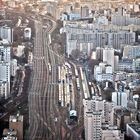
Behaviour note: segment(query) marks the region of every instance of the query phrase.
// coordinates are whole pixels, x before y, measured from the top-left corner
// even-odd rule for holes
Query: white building
[[[81,18],[84,18],[89,16],[89,10],[88,6],[84,6],[82,7],[81,8]]]
[[[20,57],[24,54],[24,50],[25,46],[23,45],[18,45],[16,53],[16,56]]]
[[[119,14],[113,14],[111,18],[111,23],[114,25],[123,26],[127,26],[132,24],[135,25],[140,25],[140,18],[139,18],[135,16],[136,17],[131,17],[130,14],[121,15]]]
[[[138,94],[134,94],[136,95],[133,95],[133,101],[135,105],[135,108],[138,109],[138,108],[139,104],[138,106],[139,102],[139,98],[140,98]]]
[[[105,62],[110,65],[112,66],[113,72],[114,70],[114,49],[112,48],[107,48],[103,49],[103,62]]]
[[[104,25],[108,25],[108,20],[106,16],[99,16],[97,20],[97,23],[100,24]]]
[[[103,48],[97,47],[96,50],[96,59],[99,60],[103,60]]]
[[[26,40],[30,40],[31,38],[31,28],[25,28],[24,31],[24,39]]]
[[[135,32],[131,32],[127,29],[123,29],[123,31],[120,31],[120,29],[116,27],[114,27],[110,25],[102,27],[102,25],[97,25],[93,26],[93,24],[85,24],[79,23],[71,24],[69,23],[68,25],[67,23],[63,29],[64,32],[66,32],[66,39],[67,37],[66,44],[66,52],[68,56],[69,57],[72,51],[73,50],[77,49],[88,54],[90,56],[92,50],[96,49],[96,47],[98,47],[102,48],[106,45],[111,46],[116,49],[121,49],[122,44],[131,44],[135,42]]]
[[[94,77],[97,81],[101,82],[102,81],[107,81],[105,80],[109,81],[113,81],[113,70],[111,65],[108,65],[104,63],[102,63],[102,66],[100,63],[98,67],[97,64],[94,68]],[[104,64],[106,65],[103,65]]]
[[[6,98],[10,95],[10,47],[7,45],[10,45],[6,43],[8,42],[4,40],[2,41],[0,41],[0,87],[1,91],[0,94],[1,98],[2,96]]]
[[[1,27],[0,28],[0,37],[1,39],[5,39],[9,41],[11,44],[13,41],[13,29],[11,27],[3,26]]]
[[[85,132],[85,136],[86,140],[101,140],[101,134],[102,136],[101,131],[101,112],[99,111],[97,112],[86,112],[86,114],[84,116],[84,122]]]
[[[130,44],[135,42],[135,32],[128,32],[124,31],[121,31],[117,32],[112,32],[108,33],[108,44],[109,46],[113,46],[113,48],[118,49],[120,49],[122,43],[123,44]]]
[[[85,100],[85,99],[83,100],[84,110],[84,122],[85,132],[85,136],[86,140],[101,140],[102,135],[101,130],[101,125],[102,123],[106,123],[110,124],[111,120],[111,116],[110,114],[112,110],[113,106],[114,105],[110,102],[105,102],[107,101],[103,100],[99,97],[94,96],[94,98],[90,100]]]
[[[2,62],[0,62],[0,80],[2,84],[1,85],[1,89],[3,89],[3,93],[1,92],[0,94],[3,95],[4,95],[5,99],[6,98],[10,95],[10,63]]]
[[[127,97],[127,93],[123,92],[113,92],[112,95],[112,102],[113,102],[115,106],[120,106],[127,107],[127,103],[128,101]]]
[[[0,98],[3,97],[7,98],[8,97],[7,93],[9,92],[7,91],[9,86],[7,82],[5,81],[0,81]]]
[[[113,103],[112,102],[108,102],[104,100],[103,101],[101,97],[93,96],[93,99],[89,100],[83,100],[84,108],[84,113],[88,112],[92,112],[101,111],[102,117],[101,119],[102,123],[110,123],[110,118],[111,120],[110,115],[111,112],[113,107]]]
[[[11,60],[11,64],[10,69],[11,76],[15,76],[16,75],[17,67],[17,61],[18,60],[15,59]]]
[[[8,47],[4,45],[2,47],[0,44],[0,62],[10,62],[10,47]]]

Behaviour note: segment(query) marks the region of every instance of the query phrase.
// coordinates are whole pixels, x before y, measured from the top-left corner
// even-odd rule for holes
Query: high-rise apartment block
[[[112,66],[113,72],[114,70],[114,61],[115,63],[114,56],[114,49],[112,48],[104,48],[103,51],[103,62],[105,62],[110,65]]]
[[[10,70],[11,76],[15,76],[16,75],[17,67],[18,67],[17,64],[17,60],[16,59],[12,59],[11,61],[11,65]]]
[[[0,92],[1,90],[0,95],[0,97],[4,97],[7,98],[10,94],[10,47],[7,41],[3,40],[1,40],[0,43]]]
[[[66,52],[68,56],[69,57],[73,50],[78,49],[79,51],[87,53],[89,56],[91,52],[91,50],[96,49],[96,47],[100,47],[102,48],[106,45],[113,47],[115,49],[120,49],[122,48],[122,44],[131,44],[135,42],[135,32],[131,32],[126,30],[123,31],[111,29],[111,27],[107,29],[104,29],[100,28],[100,26],[94,27],[89,25],[86,27],[86,25],[79,25],[82,27],[80,27],[77,25],[70,25],[70,24],[65,26],[65,30],[67,38],[66,43]],[[108,26],[110,26],[109,24]]]
[[[113,101],[114,105],[119,106],[127,107],[127,102],[128,102],[127,98],[127,94],[124,92],[119,92],[121,91],[117,92],[113,92],[112,95],[112,103]]]
[[[131,17],[129,14],[125,15],[114,14],[113,16],[112,14],[111,20],[112,24],[120,26],[127,26],[131,24],[138,25],[140,25],[140,18],[136,17]]]
[[[85,132],[85,136],[86,140],[101,140],[102,136],[101,130],[102,131],[101,127],[102,125],[100,124],[105,123],[106,123],[110,124],[111,120],[111,116],[110,114],[112,110],[113,106],[114,105],[110,102],[106,102],[105,100],[102,100],[102,98],[94,96],[93,99],[89,100],[83,100],[84,108],[84,122]]]
[[[127,107],[128,100],[128,96],[126,92],[124,92],[124,84],[121,82],[119,82],[115,84],[115,89],[116,91],[112,93],[112,101],[116,107],[117,106]]]
[[[86,140],[101,140],[101,134],[102,136],[101,131],[101,119],[102,113],[99,111],[95,111],[97,112],[86,112],[86,114],[84,116],[84,120],[85,132],[85,136]]]

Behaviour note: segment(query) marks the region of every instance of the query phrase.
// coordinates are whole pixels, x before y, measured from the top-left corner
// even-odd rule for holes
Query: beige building
[[[114,105],[110,102],[107,102],[100,97],[93,96],[93,99],[87,99],[89,100],[85,99],[83,100],[84,110],[84,122],[85,132],[85,136],[86,140],[101,140],[102,135],[101,130],[102,132],[101,125],[102,127],[102,123],[108,123],[110,125],[111,120],[111,116],[110,114],[112,110],[113,106]]]

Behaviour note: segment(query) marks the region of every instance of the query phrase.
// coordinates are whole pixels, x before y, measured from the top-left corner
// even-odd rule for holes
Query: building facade
[[[1,39],[5,39],[9,41],[11,44],[13,41],[13,29],[11,27],[3,26],[1,27],[0,28],[0,37]]]
[[[5,42],[1,42],[0,49],[0,91],[1,89],[0,95],[1,97],[8,98],[10,94],[10,46],[6,45],[8,44],[4,45],[3,43]]]

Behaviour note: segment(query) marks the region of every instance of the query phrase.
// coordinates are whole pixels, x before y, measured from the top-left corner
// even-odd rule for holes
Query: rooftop
[[[3,136],[16,136],[17,135],[17,131],[13,129],[4,129],[3,132]]]
[[[17,140],[17,137],[11,136],[5,136],[7,137],[3,137],[2,140]]]
[[[23,122],[23,116],[18,114],[16,115],[11,115],[9,121],[12,122]]]

